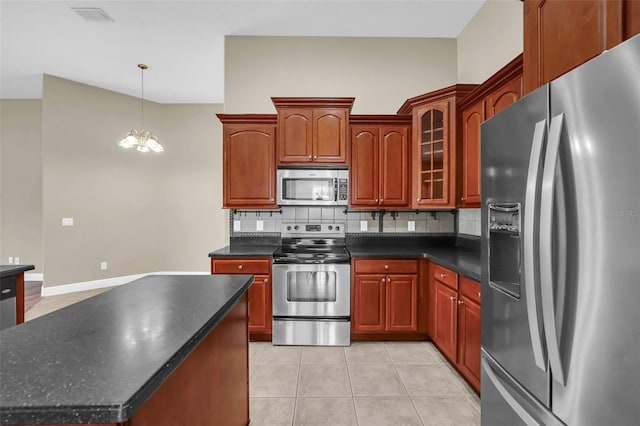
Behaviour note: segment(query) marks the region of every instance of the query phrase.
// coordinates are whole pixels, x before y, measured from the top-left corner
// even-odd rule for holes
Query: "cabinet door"
[[[409,171],[409,141],[408,137],[409,131],[407,127],[401,126],[384,126],[380,128],[380,160],[379,201],[380,205],[385,206],[405,207],[409,205],[409,198],[408,185],[410,172]]]
[[[414,109],[414,124],[416,131],[414,145],[413,164],[414,182],[413,191],[416,207],[443,206],[449,205],[449,152],[450,148],[449,139],[449,102],[440,102]]]
[[[347,159],[347,131],[348,115],[346,109],[317,109],[313,111],[313,126],[312,130],[313,138],[313,161],[320,163],[346,163]]]
[[[458,367],[465,376],[478,392],[480,388],[480,360],[481,338],[481,309],[479,305],[470,299],[464,296],[460,296],[458,308]]]
[[[275,126],[268,124],[231,124],[223,126],[223,203],[224,207],[252,207],[267,208],[276,206],[276,194],[275,145]]]
[[[269,275],[256,275],[249,289],[249,333],[262,333],[266,334],[271,333],[272,325],[272,307],[271,284]]]
[[[462,191],[461,202],[464,207],[479,207],[480,201],[480,126],[484,119],[484,101],[480,101],[462,112],[462,120],[463,124],[462,135],[463,152]]]
[[[502,85],[492,93],[487,96],[486,103],[486,118],[487,120],[514,103],[522,97],[522,76],[518,76]]]
[[[417,318],[417,301],[418,297],[417,290],[417,275],[388,275],[386,278],[387,283],[386,290],[387,295],[386,312],[386,331],[418,331]]]
[[[309,109],[287,108],[280,108],[278,111],[278,159],[279,163],[307,163],[313,161],[313,110]]]
[[[385,331],[385,320],[386,292],[385,294],[386,278],[384,275],[370,275],[354,275],[353,292],[352,329],[355,332]]]
[[[350,176],[350,201],[352,206],[377,206],[379,202],[379,190],[378,186],[379,164],[379,128],[376,126],[354,126],[351,127],[351,153]]]
[[[433,340],[444,354],[454,363],[456,362],[457,334],[457,293],[453,290],[436,280],[434,284],[434,305],[435,309],[434,316],[434,331]]]
[[[578,1],[556,0],[524,0],[524,51],[523,62],[525,94],[556,78],[619,43],[628,36],[625,32],[625,21],[630,22],[623,14],[630,8],[624,9],[621,0],[584,0]]]

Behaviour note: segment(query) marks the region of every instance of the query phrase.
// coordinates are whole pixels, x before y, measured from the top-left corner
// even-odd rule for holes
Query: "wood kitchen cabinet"
[[[481,305],[480,298],[480,284],[475,281],[454,272],[435,263],[431,263],[431,268],[429,288],[430,336],[438,348],[463,376],[476,391],[480,392]]]
[[[252,341],[270,341],[272,330],[272,309],[271,258],[224,257],[224,258],[211,258],[211,274],[250,274],[254,275],[254,280],[250,287],[248,292],[249,330],[249,336]]]
[[[350,154],[350,206],[355,207],[371,208],[376,207],[409,207],[409,177],[410,173],[409,148],[409,138],[411,126],[411,116],[360,116],[352,115],[350,119],[351,127]]]
[[[524,0],[524,40],[523,44],[524,56],[524,94],[528,93],[627,39],[640,32],[640,2],[623,0],[582,0],[578,1],[556,0]]]
[[[276,208],[276,170],[275,153],[276,115],[248,114],[238,115],[216,114],[223,124],[223,208]]]
[[[307,164],[311,163],[326,164],[343,164],[347,162],[347,147],[349,123],[349,115],[354,98],[279,98],[273,97],[272,100],[277,110],[278,127],[277,150],[278,164]]]
[[[352,266],[353,273],[352,304],[352,338],[356,340],[367,333],[385,333],[392,334],[398,332],[418,333],[418,311],[419,307],[418,276],[418,260],[380,259],[354,259]]]
[[[480,207],[481,198],[480,187],[480,126],[482,122],[492,117],[521,98],[522,94],[522,55],[519,55],[511,61],[487,80],[461,99],[458,105],[461,110],[462,120],[462,136],[459,142],[459,150],[462,154],[459,159],[459,190],[458,207]]]
[[[412,208],[454,208],[456,204],[456,190],[457,140],[460,136],[461,119],[457,105],[458,101],[477,86],[476,85],[458,84],[446,88],[409,99],[398,109],[398,114],[411,114],[413,118],[413,127],[411,147],[412,163]]]

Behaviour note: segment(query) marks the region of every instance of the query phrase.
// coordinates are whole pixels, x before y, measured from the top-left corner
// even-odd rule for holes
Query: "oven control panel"
[[[346,227],[345,223],[282,223],[282,237],[312,237],[316,236],[329,237],[344,237]]]

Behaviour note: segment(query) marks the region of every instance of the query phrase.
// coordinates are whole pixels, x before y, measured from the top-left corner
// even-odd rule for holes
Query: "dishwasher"
[[[10,327],[16,324],[16,279],[15,275],[1,277],[0,294],[0,330]]]

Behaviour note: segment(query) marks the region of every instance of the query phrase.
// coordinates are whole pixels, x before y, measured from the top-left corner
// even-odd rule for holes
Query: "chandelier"
[[[144,72],[148,67],[144,64],[139,64],[137,65],[141,72],[141,125],[139,130],[133,129],[129,131],[126,135],[119,143],[120,146],[124,148],[131,148],[136,147],[136,150],[142,152],[150,152],[148,151],[160,152],[164,151],[163,146],[159,143],[157,138],[149,131],[144,129]]]

